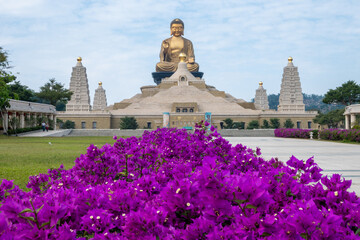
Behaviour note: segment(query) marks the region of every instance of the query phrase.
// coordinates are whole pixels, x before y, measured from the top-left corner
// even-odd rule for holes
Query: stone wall
[[[313,123],[313,118],[315,118],[317,112],[307,112],[303,114],[279,114],[278,112],[264,111],[265,112],[257,116],[253,116],[247,115],[243,116],[235,115],[231,116],[227,115],[221,116],[212,115],[212,123],[216,128],[221,129],[221,124],[226,118],[230,118],[235,122],[245,122],[245,130],[249,123],[254,120],[257,120],[262,127],[263,121],[266,120],[270,123],[270,118],[276,118],[280,120],[280,127],[283,127],[286,120],[291,119],[294,124],[294,128],[308,129],[310,123],[310,128],[314,129],[318,129],[318,124]],[[118,116],[107,114],[94,114],[80,114],[76,115],[66,114],[59,114],[58,118],[64,121],[69,120],[75,122],[75,129],[82,129],[82,122],[85,122],[85,129],[92,129],[92,122],[97,122],[97,129],[120,129],[120,119],[126,116]],[[194,127],[196,122],[197,123],[206,119],[203,113],[172,113],[170,116],[170,127],[182,128],[185,127]],[[139,128],[150,129],[155,129],[163,127],[163,119],[162,115],[147,116],[143,115],[144,116],[132,116],[136,118]]]
[[[131,130],[109,129],[73,129],[68,136],[134,136],[138,137],[142,135],[144,131],[152,131],[150,130],[141,129]],[[274,137],[274,130],[272,129],[264,129],[248,130],[226,129],[222,129],[224,130],[219,130],[219,133],[224,137]]]
[[[110,115],[100,116],[95,114],[93,115],[83,114],[73,115],[67,114],[65,115],[59,114],[58,119],[61,119],[64,123],[67,119],[75,123],[75,128],[77,129],[81,129],[83,128],[83,124],[84,122],[85,129],[93,129],[93,125],[95,121],[96,123],[96,129],[110,129]]]

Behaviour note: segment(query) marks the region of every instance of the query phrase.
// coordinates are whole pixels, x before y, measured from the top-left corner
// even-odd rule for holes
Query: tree
[[[286,121],[284,123],[284,128],[293,128],[294,126],[294,124],[291,119],[286,119]]]
[[[231,119],[229,118],[227,118],[222,121],[226,124],[222,127],[225,129],[244,129],[244,127],[245,123],[243,122],[235,122]]]
[[[1,46],[0,49],[0,110],[2,121],[2,125],[5,126],[5,120],[6,108],[10,107],[10,102],[9,104],[10,97],[10,93],[8,88],[8,84],[15,80],[17,78],[7,69],[11,68],[8,61],[8,55],[6,51],[5,52]],[[7,132],[5,128],[4,129],[4,133],[7,134]]]
[[[234,122],[233,121],[231,118],[227,118],[222,121],[226,124],[222,127],[224,127],[224,129],[232,129],[233,127]]]
[[[345,106],[350,105],[356,103],[360,101],[360,85],[356,84],[356,82],[352,80],[350,80],[335,89],[330,89],[325,95],[323,102],[327,104],[341,104]]]
[[[25,101],[31,101],[31,102],[35,101],[34,96],[35,98],[35,92],[27,87],[27,86],[20,84],[20,81],[15,81],[15,82],[9,85],[8,86],[10,94],[10,98]]]
[[[247,127],[247,129],[258,129],[259,127],[259,121],[257,120],[254,120],[250,121]]]
[[[56,110],[59,111],[66,111],[66,103],[62,102],[57,102],[56,105]]]
[[[268,120],[264,119],[263,122],[262,126],[261,127],[261,128],[266,129],[270,128],[270,126]]]
[[[138,124],[135,118],[133,117],[126,117],[128,116],[125,117],[120,119],[120,129],[136,129],[138,128]]]
[[[272,109],[277,110],[277,108],[279,104],[279,98],[280,94],[270,94],[268,95],[269,109]]]
[[[65,89],[63,84],[56,82],[54,78],[48,80],[50,81],[44,85],[45,86],[40,87],[40,92],[36,93],[35,95],[46,102],[55,106],[59,102],[67,103],[68,100],[70,100],[72,93],[67,89]]]
[[[233,127],[235,129],[244,129],[245,127],[245,122],[234,122]]]
[[[62,129],[74,129],[75,127],[75,123],[73,121],[67,120],[62,124],[60,124]]]
[[[280,127],[280,119],[276,118],[271,118],[273,119],[270,119],[271,128],[272,128],[276,129]]]
[[[344,113],[344,109],[336,109],[325,114],[321,113],[320,113],[313,119],[314,123],[317,123],[321,125],[327,125],[328,128],[338,128],[341,123],[344,122],[345,118],[343,114]]]

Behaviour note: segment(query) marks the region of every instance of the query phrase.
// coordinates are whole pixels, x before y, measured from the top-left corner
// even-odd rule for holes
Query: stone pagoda
[[[289,56],[288,61],[288,65],[284,68],[282,80],[279,100],[278,111],[281,112],[305,112],[305,106],[303,102],[303,97],[298,68],[293,65],[293,58]]]
[[[269,108],[268,98],[267,95],[266,91],[263,87],[263,82],[259,82],[259,86],[257,90],[256,91],[255,97],[254,101],[256,109],[263,110],[268,110]]]
[[[106,92],[105,91],[102,86],[102,82],[99,82],[98,88],[95,91],[94,99],[93,104],[93,110],[104,110],[107,106]]]
[[[66,106],[66,111],[89,111],[91,110],[90,101],[89,88],[87,76],[86,72],[86,68],[82,66],[82,58],[78,56],[76,66],[74,67],[73,68],[70,81],[70,85],[69,90],[74,93],[73,94],[70,100]]]

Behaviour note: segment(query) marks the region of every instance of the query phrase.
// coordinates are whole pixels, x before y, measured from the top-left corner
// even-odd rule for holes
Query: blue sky
[[[289,56],[294,57],[294,65],[298,66],[302,87],[304,93],[323,94],[349,80],[360,81],[360,0],[292,0],[216,1],[210,0],[204,1],[188,0],[180,1],[144,0],[122,1],[18,0],[0,0],[0,44],[9,54],[13,72],[18,74],[18,80],[36,91],[52,77],[64,84],[68,88],[72,69],[78,56],[83,57],[83,64],[87,70],[92,105],[94,92],[99,81],[103,82],[109,105],[139,93],[141,86],[154,84],[151,75],[159,58],[160,45],[162,40],[169,37],[169,23],[175,18],[181,18],[185,23],[185,37],[193,42],[196,60],[207,84],[229,93],[235,97],[250,101],[254,96],[259,81],[263,81],[268,94],[279,93],[283,69]]]

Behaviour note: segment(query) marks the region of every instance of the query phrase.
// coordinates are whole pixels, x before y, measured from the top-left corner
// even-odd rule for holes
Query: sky
[[[63,0],[59,1],[47,0],[0,0],[0,44],[8,53],[13,72],[21,83],[36,91],[53,77],[68,89],[72,70],[76,63],[77,57],[81,56],[83,65],[87,70],[91,102],[93,104],[94,93],[99,81],[103,82],[109,105],[131,97],[140,92],[140,87],[154,84],[151,74],[159,60],[161,42],[170,36],[170,22],[177,17],[185,22],[184,37],[192,41],[195,53],[195,60],[199,65],[206,83],[237,98],[251,101],[261,80],[268,94],[279,94],[283,70],[289,56],[293,57],[293,64],[298,67],[303,94],[323,94],[349,80],[360,81],[360,0],[234,0],[214,1],[181,0],[177,1],[149,0],[114,1],[104,0]]]

